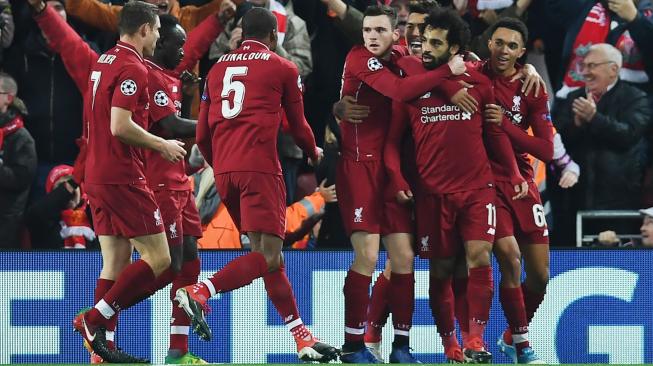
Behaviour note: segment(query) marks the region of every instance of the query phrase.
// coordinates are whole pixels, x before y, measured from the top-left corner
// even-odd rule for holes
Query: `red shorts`
[[[387,178],[383,164],[378,161],[355,161],[341,158],[337,165],[336,183],[339,199],[338,203],[345,230],[348,235],[358,231],[384,235],[402,232],[413,233],[413,228],[409,207],[398,204],[394,198],[394,194],[386,189]]]
[[[286,209],[285,185],[281,175],[253,172],[232,172],[215,175],[215,181],[217,190],[230,215],[239,231],[243,233],[252,232],[258,232],[275,235],[284,239],[285,231]]]
[[[495,202],[495,188],[483,188],[475,190],[440,195],[430,194],[419,194],[416,198],[417,237],[416,241],[417,249],[421,258],[438,258],[443,259],[455,257],[462,248],[462,244],[467,241],[478,240],[493,243],[496,229]]]
[[[539,191],[534,182],[529,182],[529,191],[527,196],[518,200],[512,200],[514,194],[514,187],[508,182],[496,182],[497,192],[497,231],[495,237],[499,239],[511,236],[515,236],[519,244],[549,244],[549,236],[548,229],[545,218],[544,208],[541,202]]]
[[[198,211],[195,205],[192,192],[189,190],[184,191],[166,190],[159,191],[154,191],[155,198],[161,210],[161,215],[166,232],[167,239],[169,245],[181,245],[183,242],[183,236],[189,236],[202,237],[202,230]]]
[[[92,211],[92,215],[95,232],[99,235],[120,236],[127,238],[156,234],[164,232],[162,216],[152,191],[145,185],[134,185],[92,184],[86,183],[84,187],[89,199]]]

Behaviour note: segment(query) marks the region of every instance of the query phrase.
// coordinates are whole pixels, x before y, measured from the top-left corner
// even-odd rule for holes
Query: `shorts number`
[[[93,110],[95,97],[98,88],[101,76],[101,72],[99,71],[93,71],[90,76],[90,80],[93,81],[92,98],[92,108]]]
[[[496,227],[496,206],[490,203],[489,204],[485,206],[488,210],[488,225],[492,227]]]
[[[538,227],[542,227],[546,226],[546,222],[544,208],[541,204],[534,204],[532,208],[533,215],[535,224]]]
[[[242,111],[245,94],[245,86],[242,81],[232,80],[236,76],[246,76],[249,68],[245,66],[241,66],[237,67],[227,67],[225,73],[223,80],[223,88],[221,93],[222,101],[222,114],[225,119],[234,119]],[[233,107],[227,99],[233,91]]]

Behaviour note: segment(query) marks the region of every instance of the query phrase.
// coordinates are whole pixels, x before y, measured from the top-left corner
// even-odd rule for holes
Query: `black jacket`
[[[22,223],[22,217],[26,204],[31,184],[36,170],[37,158],[34,140],[26,128],[22,128],[5,137],[0,154],[1,161],[0,166],[0,248],[19,248],[19,240],[18,231]],[[0,128],[12,120],[19,112],[11,106],[7,113],[0,116]]]
[[[597,112],[592,121],[579,127],[575,127],[572,106],[573,100],[586,94],[583,89],[573,92],[556,107],[556,115],[554,119],[569,154],[581,167],[582,172],[578,185],[572,189],[578,196],[577,209],[637,209],[641,207],[641,192],[646,149],[644,135],[651,123],[651,111],[644,92],[619,80],[613,88],[600,99],[597,105]]]
[[[5,65],[8,72],[16,79],[18,86],[18,95],[25,103],[30,113],[29,117],[25,121],[25,125],[34,138],[40,162],[57,163],[74,161],[78,153],[78,149],[74,141],[82,133],[82,113],[83,107],[82,96],[66,70],[60,56],[51,52],[48,47],[39,30],[32,30],[23,42],[12,47],[8,53]]]

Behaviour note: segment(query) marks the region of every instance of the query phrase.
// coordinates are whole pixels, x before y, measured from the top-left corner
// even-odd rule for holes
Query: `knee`
[[[528,285],[529,289],[535,292],[545,292],[547,286],[549,281],[549,273],[548,266],[544,272],[544,270],[534,275],[530,275],[527,277]]]
[[[371,273],[374,269],[378,260],[378,251],[373,248],[366,247],[365,249],[357,253],[356,254],[355,261],[362,266]]]
[[[267,264],[268,271],[271,272],[278,270],[281,266],[282,261],[280,253],[263,253],[264,256]]]
[[[474,247],[468,249],[466,253],[467,266],[471,268],[490,265],[491,261],[490,260],[490,250],[485,250],[485,248],[479,247]]]
[[[170,269],[175,273],[179,273],[181,270],[183,262],[183,260],[182,256],[178,256],[174,255],[172,257],[171,255],[170,265]]]
[[[414,259],[414,254],[412,250],[405,250],[398,253],[392,253],[390,260],[392,264],[392,271],[398,273],[410,273],[413,271]]]
[[[430,268],[431,276],[440,279],[444,279],[449,277],[453,275],[455,266],[455,262],[448,260],[434,260],[431,264]]]
[[[161,253],[153,257],[148,261],[153,271],[157,276],[163,272],[171,266],[171,257],[169,253],[165,252],[166,253]]]

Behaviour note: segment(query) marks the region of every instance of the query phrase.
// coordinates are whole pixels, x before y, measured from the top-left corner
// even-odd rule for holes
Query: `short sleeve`
[[[147,71],[144,66],[141,68],[135,65],[126,65],[121,71],[116,79],[115,89],[114,89],[111,102],[111,107],[119,107],[134,112],[138,105],[142,93],[147,93]]]
[[[177,112],[174,102],[169,95],[170,91],[166,89],[164,84],[155,76],[153,72],[150,72],[148,79],[149,80],[148,87],[150,108],[149,109],[150,120],[153,122],[157,122],[166,117]]]

